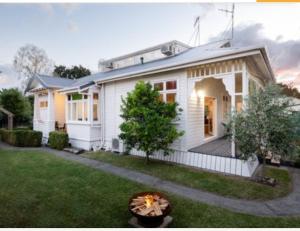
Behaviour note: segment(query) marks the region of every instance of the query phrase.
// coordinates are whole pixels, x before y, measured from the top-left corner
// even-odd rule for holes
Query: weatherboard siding
[[[121,98],[127,96],[127,93],[133,90],[137,82],[141,80],[148,81],[152,83],[158,81],[173,80],[177,80],[178,89],[177,94],[177,100],[180,106],[184,111],[180,117],[180,121],[176,123],[179,130],[185,130],[185,122],[186,114],[185,109],[187,108],[186,105],[185,95],[187,86],[186,85],[187,81],[184,71],[177,71],[163,74],[147,76],[148,77],[123,80],[110,83],[106,83],[104,86],[105,90],[105,112],[104,127],[105,125],[104,134],[105,146],[107,149],[111,149],[112,139],[118,137],[120,133],[120,129],[119,127],[123,120],[120,116],[121,112],[120,108],[122,104]],[[172,148],[181,150],[184,145],[185,137],[183,137],[174,142]]]

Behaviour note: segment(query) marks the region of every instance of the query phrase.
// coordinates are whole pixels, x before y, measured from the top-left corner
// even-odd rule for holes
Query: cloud
[[[52,16],[54,13],[54,8],[52,4],[50,3],[40,3],[42,4],[38,4],[38,6],[39,8],[50,16]]]
[[[233,43],[234,46],[264,45],[265,45],[269,52],[271,63],[274,70],[276,76],[278,80],[282,81],[289,80],[293,79],[294,84],[300,85],[300,39],[296,40],[289,40],[283,41],[283,36],[279,35],[275,40],[270,39],[265,36],[263,32],[264,27],[260,22],[255,24],[247,25],[241,25],[235,28],[235,31]],[[216,40],[216,38],[212,38],[211,40]]]
[[[77,24],[73,21],[69,21],[67,25],[67,30],[71,32],[75,32],[79,31],[79,28]]]
[[[79,9],[80,5],[81,4],[71,3],[62,3],[58,5],[63,9],[64,9],[64,10],[67,14],[71,14],[78,9]]]
[[[19,74],[15,71],[11,65],[7,65],[3,64],[4,65],[0,65],[0,72],[1,70],[0,77],[0,89],[7,88],[13,88],[15,87],[20,88],[21,84],[21,82]]]
[[[71,3],[42,3],[38,4],[39,9],[40,9],[46,13],[50,16],[54,15],[55,11],[55,7],[57,7],[63,10],[65,14],[70,15],[75,11],[79,9],[80,5],[81,4]]]

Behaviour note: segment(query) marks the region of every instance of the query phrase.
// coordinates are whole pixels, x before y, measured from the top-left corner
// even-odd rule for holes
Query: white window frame
[[[155,80],[151,82],[151,83],[154,88],[154,84],[161,83],[163,83],[163,90],[159,90],[158,92],[163,95],[163,101],[166,102],[167,97],[167,93],[174,93],[176,94],[175,98],[175,102],[180,103],[178,102],[179,100],[179,83],[178,79],[170,78],[171,79]],[[171,82],[172,81],[176,81],[176,89],[167,90],[166,88],[166,84],[167,82]]]
[[[79,93],[77,93],[82,95],[82,99],[77,100],[73,100],[72,98],[72,94],[75,94],[73,93],[67,95],[67,122],[70,123],[89,123],[89,94]],[[81,102],[82,114],[82,120],[78,120],[79,114],[78,108],[76,111],[75,116],[76,117],[74,120],[73,115],[73,103],[76,103],[77,107],[76,105],[77,109],[80,101]],[[87,120],[84,119],[85,111],[84,106],[85,102],[87,105]],[[71,99],[69,101],[68,98],[70,95]],[[84,95],[87,95],[87,99],[83,98],[86,96]]]
[[[94,91],[93,91],[91,96],[92,98],[92,114],[91,119],[93,122],[94,123],[99,124],[101,119],[100,120],[101,115],[100,112],[101,114],[100,107],[100,92]],[[94,113],[93,115],[94,111],[94,94],[98,94],[97,112],[97,120],[94,120]]]

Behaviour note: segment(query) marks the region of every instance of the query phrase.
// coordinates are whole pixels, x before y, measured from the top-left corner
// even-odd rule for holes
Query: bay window
[[[68,95],[68,101],[67,105],[68,113],[68,120],[71,121],[88,121],[88,106],[87,108],[88,102],[88,95],[78,94],[79,93],[76,93]]]
[[[99,97],[98,93],[93,93],[92,96],[92,101],[90,102],[91,97],[87,94],[83,94],[76,93],[72,94],[67,95],[67,117],[68,121],[81,121],[86,122],[90,120],[89,117],[94,121],[99,121]],[[89,110],[90,107],[92,107],[92,112],[91,110],[92,115],[89,116],[90,113]]]
[[[155,82],[154,84],[154,88],[159,91],[160,95],[159,94],[159,99],[164,102],[171,103],[173,103],[177,101],[177,80],[166,80],[168,81],[163,81]]]

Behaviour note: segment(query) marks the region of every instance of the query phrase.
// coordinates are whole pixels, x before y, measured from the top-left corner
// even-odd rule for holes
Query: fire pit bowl
[[[166,196],[161,193],[157,192],[140,192],[142,193],[137,193],[132,196],[129,200],[128,208],[131,213],[137,218],[139,224],[144,227],[156,227],[160,226],[163,222],[165,217],[171,212],[171,206],[169,201]]]

